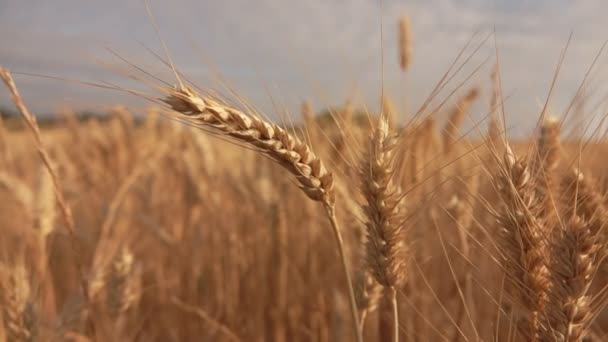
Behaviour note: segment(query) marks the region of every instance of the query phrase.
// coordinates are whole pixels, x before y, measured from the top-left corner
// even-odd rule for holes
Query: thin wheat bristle
[[[490,103],[490,116],[488,126],[488,140],[492,148],[499,148],[501,141],[500,136],[501,132],[499,120],[499,106],[500,88],[498,71],[498,65],[496,65],[493,70],[491,75],[492,85],[492,91]]]

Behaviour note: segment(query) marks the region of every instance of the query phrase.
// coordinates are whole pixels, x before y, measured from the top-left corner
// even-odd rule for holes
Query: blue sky
[[[302,100],[310,98],[317,108],[339,104],[351,94],[371,109],[377,108],[380,91],[380,19],[384,22],[384,78],[386,91],[398,105],[402,103],[404,77],[397,66],[396,19],[404,13],[410,16],[413,34],[413,62],[407,77],[408,100],[412,110],[422,103],[454,57],[476,30],[481,30],[476,42],[496,28],[496,42],[502,67],[504,93],[509,96],[507,105],[509,125],[525,127],[532,124],[544,101],[560,54],[571,31],[573,38],[550,106],[558,114],[567,107],[595,55],[608,36],[605,20],[608,4],[600,0],[578,1],[552,0],[521,1],[445,0],[410,1],[385,0],[381,11],[379,1],[310,0],[306,1],[280,0],[228,0],[224,1],[150,0],[161,32],[180,70],[202,87],[222,88],[215,75],[220,74],[242,95],[259,108],[272,115],[274,102],[296,113]],[[141,0],[82,1],[78,0],[3,0],[0,6],[0,63],[14,71],[47,74],[93,82],[109,81],[127,87],[137,85],[102,65],[120,65],[120,61],[107,52],[108,47],[172,83],[171,73],[140,44],[160,52],[161,47]],[[145,104],[131,96],[89,87],[76,86],[65,82],[18,76],[17,80],[29,105],[37,112],[57,111],[64,106],[79,108],[102,108],[121,102],[137,106]],[[468,84],[481,86],[485,92],[482,104],[475,109],[476,119],[485,115],[489,84],[489,74],[495,60],[493,36],[471,60],[442,95],[446,94],[485,59],[490,60]],[[601,57],[588,87],[598,100],[605,94],[604,83],[608,58]],[[0,105],[9,105],[5,91],[0,91]]]

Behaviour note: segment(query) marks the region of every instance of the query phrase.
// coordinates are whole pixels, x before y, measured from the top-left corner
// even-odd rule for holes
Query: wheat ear
[[[556,205],[555,200],[558,193],[559,182],[556,170],[560,161],[561,148],[560,143],[560,123],[554,117],[549,117],[543,124],[541,128],[541,133],[538,142],[538,150],[535,168],[535,175],[538,179],[537,183],[544,202],[544,213],[551,227],[556,220]]]
[[[591,232],[597,236],[601,243],[606,243],[606,235],[605,226],[608,225],[608,209],[603,201],[603,196],[600,194],[594,181],[588,177],[584,176],[582,172],[576,169],[566,173],[561,180],[562,185],[562,189],[564,189],[565,199],[570,205],[574,205],[576,210],[576,214],[588,222]]]
[[[403,85],[403,98],[402,102],[403,108],[403,118],[404,122],[407,122],[408,112],[408,92],[407,71],[411,65],[412,57],[412,36],[410,26],[410,21],[408,16],[404,15],[399,19],[399,35],[398,39],[399,49],[399,63],[404,76]]]
[[[594,317],[590,304],[592,300],[588,292],[592,282],[601,262],[606,254],[606,238],[603,230],[608,218],[608,213],[598,191],[594,189],[593,181],[584,176],[579,170],[575,169],[562,176],[560,191],[563,195],[561,201],[568,209],[568,219],[562,228],[554,232],[551,269],[553,284],[552,296],[551,325],[554,331],[555,338],[561,341],[579,341],[585,337]]]
[[[598,268],[602,247],[598,241],[597,237],[589,228],[589,223],[573,213],[562,229],[558,229],[553,233],[558,236],[553,239],[553,247],[551,253],[551,274],[552,282],[550,306],[548,313],[550,320],[551,334],[556,341],[572,342],[581,341],[584,337],[593,319],[593,315],[590,306],[592,298],[588,293],[593,278]]]
[[[31,301],[31,291],[27,272],[24,266],[20,264],[10,267],[0,264],[0,302],[2,305],[0,310],[6,332],[6,337],[7,341],[29,341],[34,338],[32,329],[32,325],[28,318],[28,306]]]
[[[382,295],[382,287],[377,283],[375,279],[365,268],[365,270],[357,273],[358,278],[355,283],[355,291],[360,317],[360,326],[359,328],[362,335],[368,314],[376,310]]]
[[[454,144],[457,140],[458,131],[474,102],[479,96],[480,90],[475,87],[470,90],[466,95],[458,100],[454,108],[450,114],[444,129],[443,134],[444,152],[447,153],[452,152]]]
[[[366,217],[367,237],[366,249],[368,262],[371,273],[379,284],[385,287],[392,303],[394,323],[394,341],[398,341],[398,314],[396,308],[396,288],[400,287],[405,282],[405,263],[402,228],[404,223],[403,197],[400,187],[393,182],[393,177],[395,173],[394,164],[396,141],[396,136],[389,131],[389,124],[386,115],[381,115],[379,122],[372,135],[367,153],[360,166],[361,180],[361,189],[367,203],[362,207]]]
[[[546,261],[546,248],[542,234],[546,231],[540,215],[542,203],[535,194],[535,186],[531,178],[527,162],[522,159],[517,159],[507,144],[500,172],[495,178],[503,205],[503,209],[497,216],[501,228],[502,242],[506,252],[505,268],[516,281],[522,303],[529,314],[527,332],[529,340],[534,341],[541,339],[545,332],[542,320],[544,316],[550,282]]]
[[[401,69],[405,72],[409,67],[411,63],[412,47],[412,41],[411,34],[409,17],[404,15],[400,18],[399,23],[399,61]]]
[[[382,109],[384,114],[387,118],[389,127],[391,129],[395,129],[397,124],[397,114],[395,110],[393,103],[390,98],[386,95],[385,94],[382,98]]]
[[[347,262],[345,249],[339,226],[336,218],[334,182],[332,173],[327,171],[323,163],[307,145],[278,125],[270,123],[254,115],[249,115],[221,103],[209,97],[199,95],[191,88],[185,86],[175,89],[166,89],[168,96],[162,100],[191,124],[205,129],[209,129],[218,134],[226,135],[238,142],[253,148],[272,159],[283,167],[295,177],[299,184],[300,189],[311,199],[319,202],[324,206],[326,214],[330,222],[338,247],[343,269],[347,282],[354,330],[358,341],[362,342],[362,338],[359,332],[359,322],[352,280]]]

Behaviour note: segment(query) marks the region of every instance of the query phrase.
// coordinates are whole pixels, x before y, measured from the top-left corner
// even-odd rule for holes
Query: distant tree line
[[[9,128],[17,128],[23,126],[17,110],[4,106],[0,106],[0,117],[4,123]],[[52,127],[62,123],[63,116],[57,113],[35,113],[38,124],[42,127]],[[78,121],[86,121],[91,118],[95,118],[100,121],[104,121],[110,117],[106,112],[83,111],[74,113]]]

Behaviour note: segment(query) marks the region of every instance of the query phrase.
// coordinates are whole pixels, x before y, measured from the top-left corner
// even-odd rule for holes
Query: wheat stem
[[[359,319],[354,289],[351,274],[347,263],[346,254],[342,237],[335,213],[335,205],[324,204],[327,216],[331,224],[335,239],[337,243],[342,264],[343,271],[347,281],[349,298],[351,315],[355,328],[357,342],[363,342],[362,331]]]
[[[393,287],[389,287],[388,290],[388,295],[391,302],[393,321],[393,342],[399,342],[399,322],[398,307],[396,295],[396,289]]]

